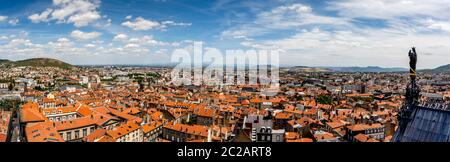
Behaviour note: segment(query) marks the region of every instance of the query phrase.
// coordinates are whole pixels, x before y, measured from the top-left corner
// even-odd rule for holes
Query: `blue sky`
[[[281,50],[280,63],[286,65],[327,66],[372,66],[395,67],[407,66],[407,51],[412,46],[417,46],[420,56],[419,68],[431,68],[450,63],[448,51],[450,51],[450,2],[438,0],[336,0],[332,1],[302,0],[265,0],[251,1],[229,0],[57,0],[0,0],[0,58],[15,60],[37,57],[46,57],[57,58],[73,64],[164,64],[169,62],[173,49],[192,49],[192,41],[201,41],[206,49],[216,48],[222,52],[232,49],[253,49],[257,50],[268,49]]]

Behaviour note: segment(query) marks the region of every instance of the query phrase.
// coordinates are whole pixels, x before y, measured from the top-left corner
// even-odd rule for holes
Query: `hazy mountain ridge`
[[[450,72],[450,64],[448,64],[446,65],[440,66],[436,68],[432,69],[418,70],[421,72],[428,72],[437,73],[446,72]]]
[[[393,68],[385,68],[377,66],[369,66],[365,67],[328,67],[326,68],[333,70],[331,71],[340,72],[404,72],[409,70],[406,68],[395,67]]]
[[[405,72],[409,70],[405,68],[385,68],[376,66],[358,67],[355,66],[351,67],[316,67],[299,66],[295,66],[290,68],[290,70],[296,71],[315,72]]]

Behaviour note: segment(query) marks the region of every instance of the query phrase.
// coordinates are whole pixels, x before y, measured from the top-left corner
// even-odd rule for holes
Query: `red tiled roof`
[[[21,113],[20,118],[21,116],[21,122],[27,123],[28,122],[38,122],[45,121],[45,118],[43,114],[39,112],[39,107],[37,103],[31,102],[27,102],[29,103],[24,104],[21,109]]]
[[[196,125],[191,125],[179,124],[171,125],[173,124],[169,124],[163,127],[172,130],[181,132],[193,135],[196,135],[206,137],[208,136],[208,129],[206,126]]]
[[[0,134],[0,142],[6,142],[6,135],[2,134]]]
[[[64,142],[64,140],[62,138],[53,126],[52,122],[40,122],[42,123],[37,123],[32,125],[28,125],[25,129],[25,131],[28,143],[29,142]]]
[[[106,134],[107,130],[103,129],[98,129],[96,130],[87,136],[83,138],[83,141],[89,142],[93,142],[98,139],[99,139]]]
[[[96,125],[96,120],[95,120],[89,116],[87,117],[78,118],[68,121],[62,121],[54,122],[55,124],[56,129],[59,131],[74,129],[79,128],[85,127],[93,125]]]
[[[286,140],[286,142],[313,142],[313,139],[309,138],[302,138],[300,139],[290,140]]]
[[[127,123],[120,126],[119,126],[113,130],[111,130],[107,131],[107,134],[112,137],[112,138],[116,140],[121,137],[127,135],[127,134],[136,130],[142,127],[139,126],[139,125],[134,122],[127,122]]]

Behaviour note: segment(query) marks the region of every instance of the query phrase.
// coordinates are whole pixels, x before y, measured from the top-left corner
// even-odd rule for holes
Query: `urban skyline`
[[[174,49],[191,49],[193,41],[203,42],[205,51],[213,48],[223,51],[231,49],[253,50],[266,49],[280,49],[280,65],[299,66],[335,66],[339,67],[356,66],[407,67],[407,58],[403,53],[412,46],[418,46],[421,60],[418,64],[419,69],[435,68],[439,66],[449,64],[450,60],[446,51],[450,50],[449,40],[450,30],[450,2],[434,0],[430,1],[391,1],[385,0],[365,1],[347,0],[325,1],[297,0],[238,1],[230,0],[204,1],[195,0],[187,1],[162,0],[108,1],[94,0],[12,1],[2,0],[0,10],[0,57],[4,59],[17,60],[40,57],[56,58],[72,64],[82,65],[105,64],[166,64],[170,62],[170,55]]]

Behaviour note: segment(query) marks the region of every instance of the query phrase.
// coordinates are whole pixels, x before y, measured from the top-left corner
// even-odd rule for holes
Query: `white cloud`
[[[16,38],[18,39],[11,39],[9,42],[4,45],[0,45],[0,55],[5,56],[11,55],[17,57],[17,55],[29,55],[38,56],[44,54],[44,46],[39,44],[35,44],[33,43],[28,39]]]
[[[110,20],[109,18],[107,21],[107,24],[105,24],[105,27],[107,27],[111,26],[112,22],[111,18]]]
[[[312,25],[349,25],[348,19],[336,17],[328,16],[324,16],[314,13],[312,8],[310,6],[298,3],[294,4],[286,5],[276,7],[268,11],[264,11],[257,14],[255,20],[249,22],[222,32],[221,36],[225,38],[231,38],[240,39],[251,40],[251,36],[257,36],[266,34],[272,32],[275,30],[293,30],[303,26]]]
[[[97,46],[93,44],[87,44],[83,47],[90,48],[95,48]]]
[[[25,46],[33,46],[33,45],[30,40],[26,39],[12,39],[9,43],[4,46],[12,48],[14,47]]]
[[[191,23],[179,23],[172,21],[163,21],[162,23],[161,21],[162,27],[160,28],[165,28],[169,26],[190,26],[193,24]]]
[[[76,31],[71,32],[71,37],[72,37],[78,40],[88,40],[97,38],[102,35],[101,33],[97,32],[83,32],[79,30],[74,30]]]
[[[101,17],[100,16],[97,12],[84,12],[86,13],[78,14],[74,15],[69,17],[68,22],[71,23],[75,23],[73,24],[77,27],[81,27],[86,26],[91,22],[93,22]]]
[[[335,1],[329,2],[327,9],[331,10],[336,11],[341,15],[347,17],[377,18],[378,19],[394,19],[404,17],[414,17],[431,16],[437,18],[444,19],[448,19],[450,16],[450,1],[436,0],[372,0],[341,0],[339,1]]]
[[[151,45],[160,43],[159,41],[155,41],[152,36],[143,36],[134,38],[126,39],[123,44],[118,44],[106,43],[102,41],[92,41],[89,43],[83,44],[80,42],[73,42],[70,38],[63,37],[47,43],[39,44],[34,44],[31,40],[23,38],[8,38],[8,42],[4,44],[0,44],[0,54],[5,58],[13,59],[35,57],[40,57],[63,58],[67,60],[71,63],[78,63],[83,64],[90,63],[94,64],[103,63],[112,63],[123,62],[132,63],[159,62],[154,59],[160,60],[159,55],[150,55],[156,53],[164,51],[164,50],[159,51],[159,48]],[[114,59],[110,60],[112,54],[114,55]],[[155,48],[155,51],[150,51],[151,48]],[[168,56],[161,55],[164,59]],[[95,61],[91,60],[96,57]],[[118,60],[114,60],[118,58],[121,58]],[[86,60],[85,58],[91,58]],[[132,61],[129,59],[135,59]]]
[[[315,24],[327,24],[340,25],[345,24],[348,22],[340,18],[333,17],[327,16],[323,16],[313,13],[313,9],[310,6],[302,4],[293,4],[289,5],[277,7],[267,12],[263,12],[257,15],[256,24],[262,25],[266,25],[270,28],[283,29],[297,27],[304,25]]]
[[[137,17],[134,21],[127,21],[122,23],[122,25],[130,28],[134,30],[148,30],[159,27],[161,25],[160,23],[155,21],[147,20],[141,17]]]
[[[13,26],[17,25],[19,23],[19,19],[17,18],[13,18],[15,19],[11,19],[7,22]]]
[[[0,35],[0,41],[3,40],[8,40],[10,38],[7,36],[2,35],[1,37]]]
[[[48,17],[53,10],[51,9],[47,9],[47,10],[43,12],[40,14],[37,13],[29,16],[28,19],[29,19],[34,23],[44,22],[48,22]]]
[[[345,49],[349,49],[358,47],[362,47],[369,48],[378,45],[378,47],[382,47],[383,43],[378,44],[376,43],[382,41],[376,39],[371,35],[372,40],[368,39],[360,33],[355,33],[351,31],[322,31],[318,28],[315,28],[311,30],[304,30],[290,37],[276,40],[271,40],[263,41],[259,44],[248,42],[244,42],[246,46],[250,46],[256,48],[278,49],[287,50],[302,50],[319,49],[325,51],[333,51]]]
[[[450,2],[436,1],[408,1],[370,0],[366,1],[348,0],[340,0],[325,3],[325,9],[333,11],[338,14],[334,16],[322,15],[314,12],[314,8],[304,5],[298,4],[279,6],[267,11],[261,11],[255,15],[255,19],[222,32],[222,37],[228,38],[241,39],[240,45],[247,47],[259,49],[280,49],[282,53],[280,60],[282,64],[314,66],[389,66],[407,66],[407,51],[412,46],[416,46],[420,53],[432,53],[432,55],[421,55],[421,61],[418,65],[419,68],[431,68],[449,63],[450,58],[446,56],[450,48]],[[381,25],[364,24],[375,20]],[[256,36],[264,37],[255,40],[249,39]],[[289,35],[278,35],[278,33],[292,33]]]
[[[28,17],[33,23],[46,22],[51,20],[55,20],[59,23],[73,23],[77,27],[81,27],[86,26],[95,21],[101,18],[100,14],[98,10],[100,4],[100,0],[53,0],[53,4],[54,8],[47,9],[41,13],[37,13],[33,14]]]
[[[124,18],[128,20],[131,19],[132,19],[132,15],[129,15]]]
[[[53,54],[62,55],[79,55],[88,53],[87,50],[88,49],[76,47],[74,43],[67,38],[63,38],[65,37],[61,38],[57,38],[59,39],[55,42],[48,42],[47,45],[47,49],[53,53]]]
[[[128,35],[122,34],[116,34],[118,35],[114,36],[113,41],[117,41],[130,44],[136,44],[142,46],[176,46],[180,44],[177,42],[171,42],[173,43],[167,42],[159,41],[153,38],[153,36],[143,35],[145,36],[139,37],[131,37],[131,39]]]
[[[221,34],[223,37],[227,37],[237,39],[241,39],[250,40],[252,39],[248,38],[248,35],[250,35],[248,31],[247,30],[243,30],[242,29],[238,30],[227,30],[222,32]]]
[[[450,22],[440,21],[436,21],[430,18],[423,22],[424,25],[429,29],[435,30],[439,30],[443,31],[450,32]]]
[[[160,22],[156,21],[148,20],[141,17],[137,17],[134,21],[131,21],[132,16],[130,15],[131,16],[127,16],[126,19],[129,20],[122,23],[122,25],[130,28],[134,30],[148,30],[155,29],[164,30],[170,26],[189,26],[193,24],[189,23],[183,23],[171,21],[164,21]]]
[[[1,16],[0,14],[0,22],[7,20],[8,16]]]
[[[137,44],[130,43],[130,44],[125,45],[125,48],[138,48],[141,46]]]
[[[118,34],[112,39],[115,41],[127,41],[129,37],[125,34]]]
[[[168,50],[166,49],[157,49],[159,50],[155,51],[155,54],[163,55],[167,55],[168,54]]]

